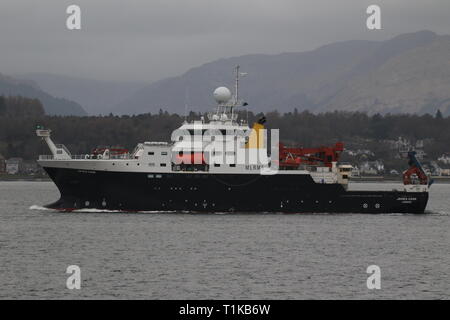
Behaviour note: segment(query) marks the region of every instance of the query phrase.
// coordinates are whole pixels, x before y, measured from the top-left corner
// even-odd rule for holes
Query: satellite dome
[[[224,103],[225,103],[231,99],[232,95],[229,89],[225,87],[220,87],[216,88],[213,94],[213,95],[215,99],[219,104]]]

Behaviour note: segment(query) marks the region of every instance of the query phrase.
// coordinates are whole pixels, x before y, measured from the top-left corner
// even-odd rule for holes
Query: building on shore
[[[438,158],[438,162],[439,161],[445,164],[450,164],[450,153],[445,153]]]
[[[359,168],[360,174],[365,175],[374,175],[383,174],[385,170],[383,162],[381,160],[377,160],[375,161],[367,161],[360,163]]]
[[[5,170],[7,174],[18,174],[22,172],[23,170],[23,159],[21,158],[11,158],[7,160],[6,161],[6,165]]]
[[[359,166],[353,166],[351,173],[351,176],[354,177],[360,177],[361,173],[360,175],[360,171],[358,167]]]

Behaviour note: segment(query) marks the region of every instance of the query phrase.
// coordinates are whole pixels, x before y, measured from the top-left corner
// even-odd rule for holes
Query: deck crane
[[[416,152],[414,151],[410,151],[406,154],[409,159],[408,163],[410,167],[409,169],[403,172],[403,181],[405,185],[407,185],[414,184],[413,177],[413,175],[416,175],[419,180],[419,184],[423,185],[427,185],[430,186],[433,182],[433,180],[429,179],[422,166],[416,156]]]

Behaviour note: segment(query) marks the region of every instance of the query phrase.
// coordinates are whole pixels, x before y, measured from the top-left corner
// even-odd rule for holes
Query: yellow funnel
[[[246,148],[263,148],[265,147],[264,140],[264,122],[266,121],[265,116],[256,122],[254,123],[250,133],[249,136],[248,142],[246,144]]]

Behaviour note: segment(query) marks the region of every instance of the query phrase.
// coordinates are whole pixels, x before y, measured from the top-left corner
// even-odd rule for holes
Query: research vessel
[[[38,161],[56,185],[60,192],[60,199],[46,207],[58,210],[76,210],[95,209],[111,211],[180,212],[250,212],[256,213],[271,212],[298,213],[424,213],[427,204],[430,181],[413,152],[408,152],[409,168],[403,173],[404,183],[398,189],[389,191],[353,191],[348,188],[352,166],[338,161],[345,147],[341,142],[329,147],[308,148],[288,147],[279,141],[279,131],[265,129],[266,118],[262,117],[250,127],[245,119],[239,119],[240,111],[248,105],[239,96],[239,78],[241,74],[238,66],[235,70],[235,83],[234,94],[227,87],[218,87],[213,94],[217,104],[214,111],[197,120],[184,122],[170,137],[170,141],[150,141],[139,143],[132,152],[125,149],[102,147],[82,155],[72,155],[64,145],[54,143],[51,138],[51,130],[40,127],[35,131],[48,145],[52,155],[40,155]]]

